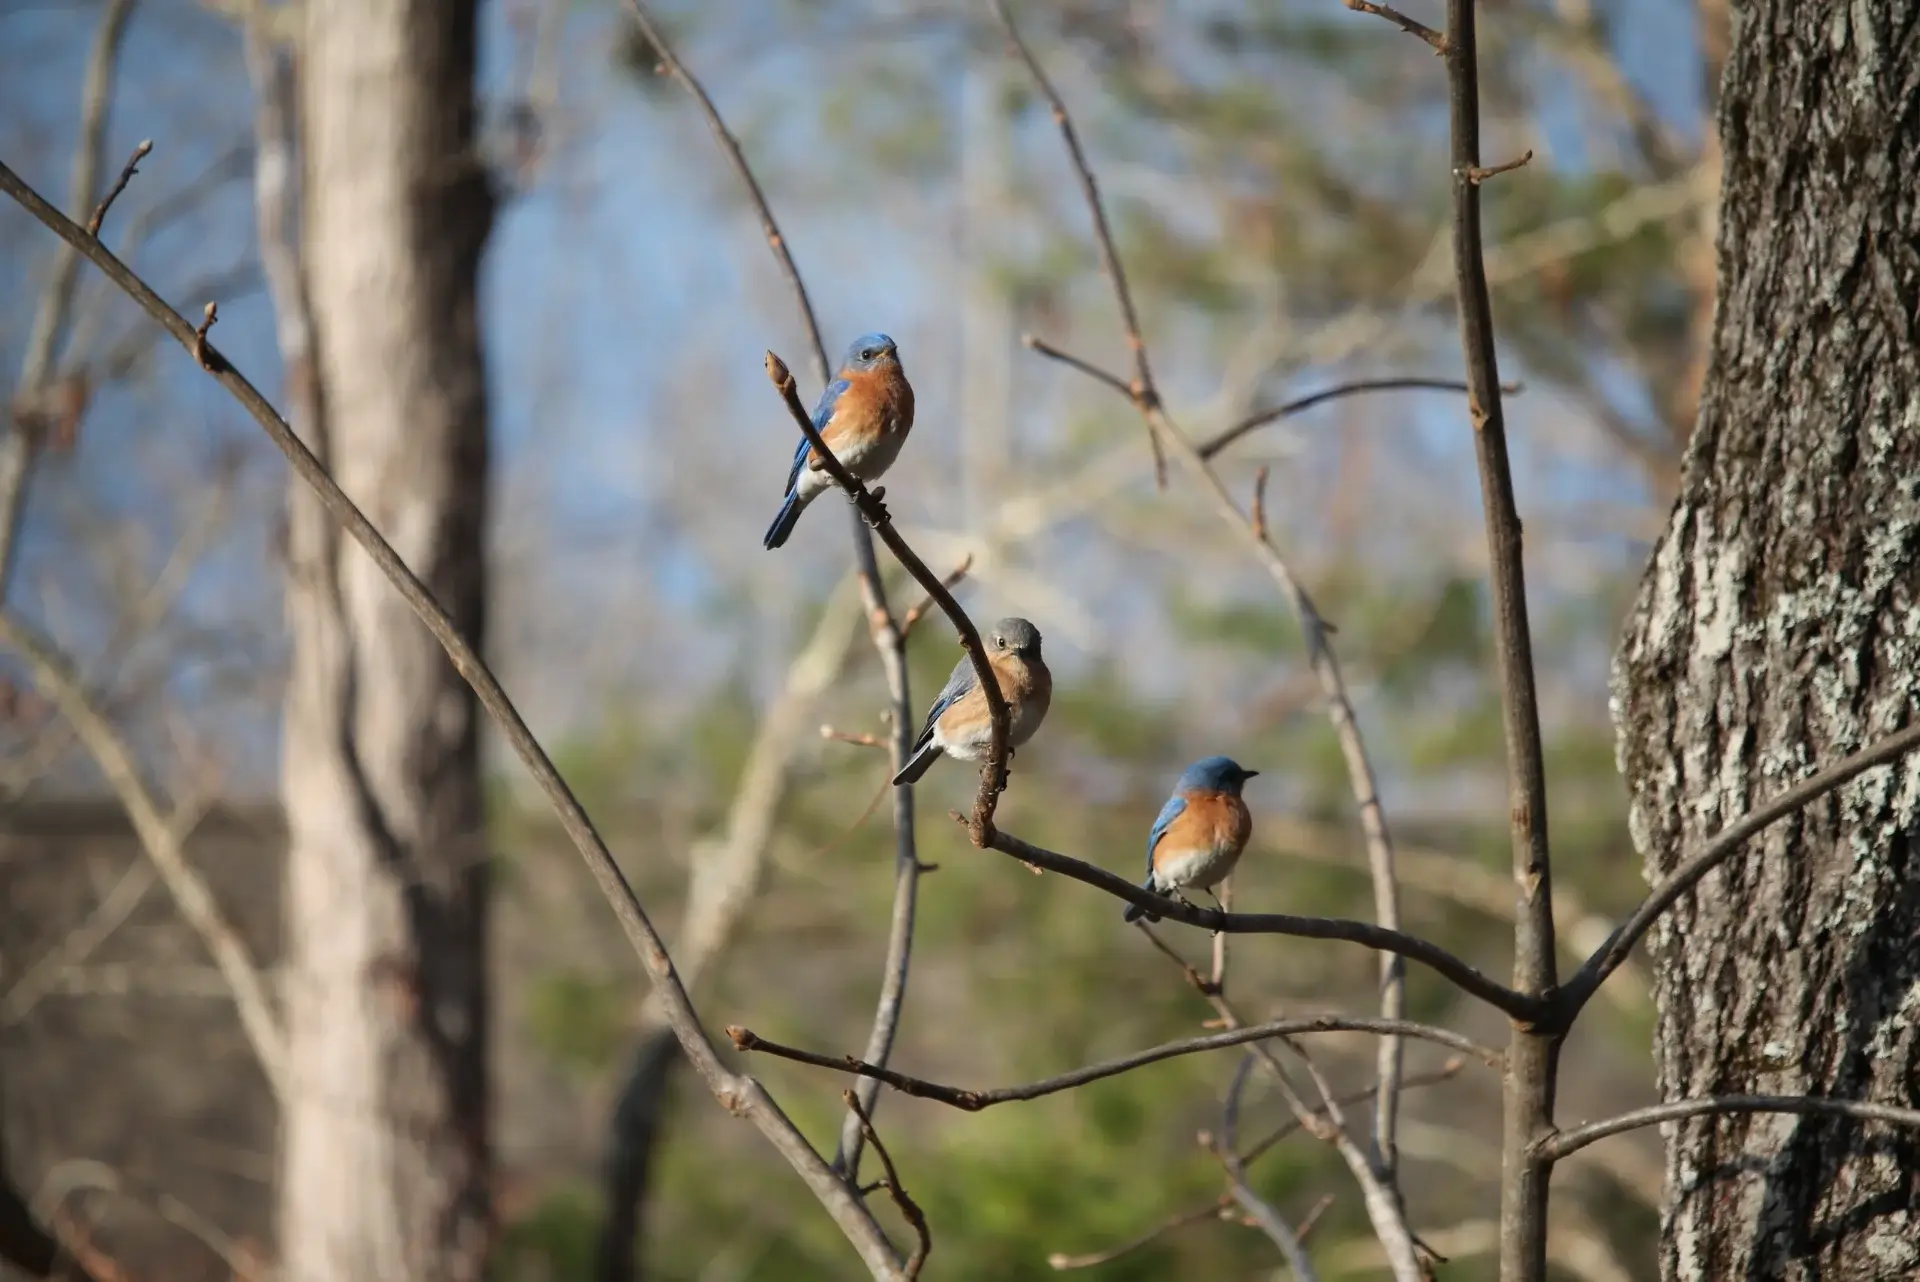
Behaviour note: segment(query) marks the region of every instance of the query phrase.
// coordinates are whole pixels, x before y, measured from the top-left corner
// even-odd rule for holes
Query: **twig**
[[[217,374],[226,369],[223,359],[211,345],[208,339],[209,332],[218,320],[217,302],[208,301],[204,307],[202,324],[194,328],[190,349],[194,359],[204,371]]]
[[[1254,1043],[1250,1050],[1267,1070],[1298,1125],[1334,1148],[1362,1193],[1363,1204],[1397,1282],[1413,1282],[1426,1276],[1419,1257],[1422,1250],[1433,1253],[1409,1227],[1397,1183],[1385,1178],[1349,1133],[1340,1097],[1335,1094],[1309,1055],[1291,1039],[1281,1039],[1281,1044],[1295,1056],[1310,1077],[1323,1104],[1321,1109],[1310,1108],[1293,1084],[1280,1060],[1266,1044]],[[1245,1021],[1223,992],[1200,989],[1227,1029],[1245,1028]],[[1164,946],[1161,950],[1178,962],[1179,958]],[[1183,967],[1192,981],[1192,968]]]
[[[1050,106],[1052,117],[1063,139],[1091,217],[1102,268],[1112,285],[1125,337],[1132,356],[1134,376],[1130,384],[1124,385],[1128,395],[1142,411],[1159,406],[1160,396],[1149,366],[1147,350],[1135,306],[1098,190],[1097,183],[1063,100],[1024,40],[1002,0],[988,0],[1012,48]],[[1166,489],[1166,454],[1151,419],[1147,424],[1157,487]]]
[[[1465,1057],[1455,1056],[1446,1061],[1439,1069],[1407,1076],[1400,1084],[1403,1091],[1425,1087],[1447,1081],[1458,1075],[1468,1062]],[[1242,1162],[1250,1164],[1286,1138],[1303,1129],[1308,1129],[1308,1124],[1298,1119],[1293,1119],[1281,1125],[1241,1153]],[[1331,1107],[1367,1102],[1376,1097],[1380,1086],[1376,1085],[1336,1097]],[[1329,1106],[1324,1106],[1316,1112],[1323,1117],[1328,1116]]]
[[[1470,166],[1461,172],[1468,183],[1477,186],[1493,177],[1517,170],[1531,161],[1534,154],[1532,149],[1527,149],[1516,159],[1490,167]]]
[[[907,611],[900,621],[900,631],[903,638],[909,636],[916,624],[936,605],[931,595],[927,595]],[[970,552],[964,555],[960,563],[942,579],[943,585],[950,591],[958,585],[971,568],[974,556]]]
[[[842,1094],[850,1110],[855,1116],[867,1142],[880,1160],[885,1174],[881,1183],[916,1234],[918,1245],[906,1262],[904,1273],[909,1282],[917,1278],[931,1251],[932,1242],[929,1225],[923,1211],[905,1190],[892,1159],[873,1126],[870,1114],[853,1090],[845,1090]]]
[[[1893,762],[1920,747],[1920,722],[1884,738],[1822,770],[1725,827],[1696,852],[1682,861],[1647,897],[1633,913],[1566,983],[1552,1003],[1555,1027],[1570,1023],[1604,981],[1628,959],[1634,947],[1661,915],[1756,834],[1780,820],[1798,812],[1871,768]]]
[[[1298,1282],[1318,1282],[1318,1277],[1296,1233],[1274,1207],[1258,1196],[1247,1182],[1244,1165],[1237,1153],[1237,1131],[1240,1100],[1256,1058],[1249,1054],[1243,1057],[1230,1086],[1223,1112],[1222,1134],[1212,1147],[1226,1174],[1230,1194],[1252,1224],[1264,1233],[1286,1259]]]
[[[1466,383],[1456,380],[1416,377],[1387,377],[1357,380],[1336,385],[1253,413],[1194,446],[1201,458],[1210,459],[1240,438],[1268,424],[1297,415],[1326,402],[1355,395],[1389,391],[1424,390],[1466,393]],[[1026,344],[1032,349],[1074,365],[1104,380],[1105,371],[1086,370],[1083,362],[1033,339]],[[1516,395],[1524,390],[1524,383],[1511,382],[1503,385],[1503,392]]]
[[[730,1072],[721,1064],[675,971],[663,941],[588,816],[495,677],[416,576],[254,386],[221,357],[209,372],[260,425],[328,510],[374,562],[432,634],[501,729],[502,735],[552,804],[560,826],[579,853],[667,1007],[669,1023],[692,1064],[724,1108],[750,1118],[814,1192],[877,1278],[901,1277],[899,1260],[872,1216],[779,1109],[757,1080]],[[0,189],[101,269],[189,352],[204,344],[191,325],[105,247],[44,200],[4,163],[0,163]]]
[[[828,724],[822,724],[819,728],[820,737],[826,740],[842,742],[858,746],[884,749],[890,747],[889,743],[870,733],[845,731]]]
[[[1447,0],[1447,47],[1453,181],[1453,253],[1462,345],[1469,386],[1469,407],[1485,512],[1497,661],[1504,717],[1516,903],[1514,987],[1530,995],[1550,995],[1557,981],[1544,761],[1526,597],[1521,526],[1513,491],[1482,242],[1480,190],[1472,175],[1481,166],[1475,0]],[[1549,1182],[1546,1170],[1528,1157],[1530,1146],[1551,1128],[1560,1038],[1518,1023],[1513,1032],[1504,1087],[1500,1273],[1505,1282],[1538,1282],[1545,1275]]]
[[[667,72],[698,102],[711,130],[738,177],[747,188],[764,235],[794,295],[813,350],[816,378],[823,387],[831,376],[829,359],[806,287],[763,192],[736,139],[700,82],[687,70],[639,0],[626,0],[626,7]]]
[[[1047,1264],[1056,1271],[1067,1271],[1088,1268],[1111,1262],[1151,1243],[1167,1233],[1203,1220],[1221,1218],[1222,1214],[1232,1203],[1231,1195],[1223,1194],[1207,1204],[1171,1217],[1129,1241],[1103,1251],[1078,1255],[1056,1252],[1049,1255]]]
[[[278,1099],[286,1100],[289,1086],[283,1033],[259,969],[241,937],[225,917],[205,881],[187,859],[182,845],[185,827],[163,813],[159,803],[143,779],[131,751],[114,727],[93,707],[67,665],[48,644],[5,611],[0,611],[0,642],[19,652],[32,670],[35,683],[71,725],[118,796],[146,852],[185,918],[208,950],[229,989],[243,1031]]]
[[[1429,45],[1439,54],[1446,54],[1449,48],[1448,37],[1437,31],[1385,5],[1369,0],[1344,0],[1345,6],[1351,10],[1380,17],[1392,23],[1404,31],[1419,38]]]
[[[1396,844],[1396,878],[1405,890],[1418,892],[1468,908],[1472,912],[1511,924],[1515,908],[1510,877],[1457,855],[1433,849]],[[1341,837],[1331,825],[1269,816],[1262,824],[1262,838],[1292,859],[1307,859],[1334,869],[1356,872],[1351,853],[1340,849]],[[1562,884],[1555,889],[1556,943],[1574,964],[1582,963],[1611,940],[1618,923],[1594,911]],[[1624,991],[1617,985],[1602,986],[1598,991],[1627,1013],[1642,1013],[1648,1006],[1648,981],[1629,956],[1621,970],[1632,969],[1635,991]],[[1571,981],[1556,994],[1549,1006],[1563,1002]],[[1543,1015],[1541,1022],[1558,1026],[1564,1019]]]
[[[1210,930],[1346,941],[1403,957],[1429,967],[1464,992],[1519,1020],[1534,1020],[1548,1007],[1541,997],[1507,988],[1440,946],[1418,937],[1361,921],[1277,914],[1225,913],[1209,908],[1200,908],[1156,894],[1101,868],[1029,843],[1002,832],[995,835],[991,848],[1049,871],[1057,872],[1149,909],[1161,917]]]
[[[1759,1095],[1731,1095],[1673,1101],[1633,1110],[1619,1116],[1550,1133],[1532,1146],[1530,1156],[1537,1162],[1552,1164],[1598,1141],[1628,1131],[1692,1117],[1712,1115],[1767,1113],[1819,1115],[1878,1122],[1907,1127],[1920,1127],[1920,1110],[1860,1101],[1804,1096]]]
[[[940,579],[934,575],[898,533],[882,501],[883,492],[870,491],[846,470],[827,446],[799,398],[795,380],[785,363],[770,350],[766,356],[767,372],[803,434],[831,478],[845,490],[887,547],[954,624],[961,644],[969,655],[989,711],[992,733],[988,753],[981,766],[980,785],[968,827],[974,846],[985,848],[994,840],[993,812],[1006,785],[1010,718],[1008,708],[975,626]]]
[[[115,182],[95,208],[86,226],[88,234],[98,237],[106,216],[112,205],[124,191],[135,174],[140,161],[152,151],[153,141],[149,139],[140,142],[122,169]]]
[[[875,1079],[903,1093],[974,1112],[1000,1104],[1040,1098],[1171,1058],[1270,1039],[1322,1033],[1353,1032],[1414,1037],[1455,1049],[1493,1067],[1499,1065],[1498,1053],[1449,1030],[1407,1021],[1330,1015],[1284,1019],[1166,1044],[1023,1085],[983,1090],[948,1086],[876,1066],[852,1057],[835,1057],[775,1043],[741,1026],[728,1026],[727,1033],[739,1050],[764,1052],[806,1064]]]
[[[110,0],[91,46],[80,100],[78,138],[69,177],[68,207],[76,213],[89,207],[97,190],[119,56],[134,5],[133,0]],[[36,404],[54,379],[61,338],[68,325],[77,285],[80,255],[71,244],[56,247],[32,318],[15,392],[19,403]],[[20,423],[0,434],[0,602],[4,602],[12,575],[27,482],[41,434],[32,423]]]

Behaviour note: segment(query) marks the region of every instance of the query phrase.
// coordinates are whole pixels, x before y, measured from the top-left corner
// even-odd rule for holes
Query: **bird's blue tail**
[[[930,735],[928,740],[891,780],[896,787],[918,782],[933,762],[942,755],[943,749],[932,742]]]
[[[1148,922],[1157,922],[1161,920],[1158,915],[1139,905],[1130,904],[1126,909],[1123,915],[1124,922],[1133,923],[1144,917]],[[1146,890],[1158,892],[1151,873],[1142,884]]]
[[[797,490],[789,493],[782,507],[764,536],[763,545],[769,550],[779,548],[786,543],[806,505],[800,497]]]

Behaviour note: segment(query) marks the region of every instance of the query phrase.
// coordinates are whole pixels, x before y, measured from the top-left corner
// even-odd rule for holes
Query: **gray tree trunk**
[[[287,1282],[425,1282],[481,1278],[490,1233],[486,947],[489,902],[475,699],[434,642],[364,555],[341,539],[296,483],[290,503],[287,602],[292,648],[281,773],[289,831],[286,1021],[292,1081],[283,1133],[280,1277]],[[478,267],[494,213],[490,186],[475,151],[476,0],[306,0],[299,79],[303,152],[303,254],[312,319],[311,370],[290,364],[290,398],[309,409],[309,442],[476,646],[483,640],[488,461],[487,401],[476,297]]]
[[[1719,244],[1719,305],[1701,410],[1675,508],[1645,576],[1616,661],[1614,695],[1621,764],[1631,790],[1631,825],[1650,877],[1664,876],[1684,851],[1799,778],[1913,721],[1920,697],[1920,255],[1920,0],[1750,0],[1738,17],[1719,115],[1726,169]],[[1752,1092],[1832,1095],[1911,1105],[1920,1081],[1920,761],[1871,772],[1753,842],[1686,898],[1652,937],[1659,1007],[1655,1057],[1664,1098]],[[1669,1128],[1661,1255],[1666,1279],[1875,1279],[1920,1277],[1920,1143],[1913,1134],[1846,1121],[1759,1115],[1693,1121]]]

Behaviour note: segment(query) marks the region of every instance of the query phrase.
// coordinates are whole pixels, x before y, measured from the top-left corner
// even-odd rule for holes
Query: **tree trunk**
[[[283,1131],[280,1276],[287,1282],[421,1282],[482,1277],[490,1230],[486,954],[488,889],[475,697],[368,558],[340,538],[296,482],[289,509],[288,609],[292,646],[281,774],[289,829],[286,1021],[293,1081]],[[291,397],[310,408],[309,443],[476,645],[483,641],[488,458],[487,400],[477,305],[477,274],[494,206],[475,148],[476,0],[307,0],[299,77],[304,157],[303,250],[313,330],[311,371],[290,364]]]
[[[1719,249],[1720,300],[1706,385],[1678,499],[1642,584],[1615,666],[1614,692],[1621,765],[1630,786],[1632,831],[1651,878],[1665,875],[1684,851],[1798,779],[1912,721],[1920,701],[1920,360],[1915,360],[1920,268],[1920,0],[1750,0],[1739,15],[1720,108],[1725,170]],[[1839,1096],[1911,1105],[1920,1066],[1920,761],[1875,770],[1757,838],[1678,905],[1652,937],[1659,1007],[1655,1057],[1664,1098],[1752,1092]],[[1875,1279],[1920,1276],[1920,1143],[1913,1134],[1850,1121],[1758,1115],[1692,1121],[1669,1128],[1661,1268],[1666,1279]]]

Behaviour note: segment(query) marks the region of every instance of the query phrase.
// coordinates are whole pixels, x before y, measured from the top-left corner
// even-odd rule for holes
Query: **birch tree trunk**
[[[284,1108],[280,1276],[287,1282],[421,1282],[482,1277],[490,1226],[486,953],[488,890],[475,699],[433,640],[363,554],[339,537],[297,482],[290,497],[288,603],[292,648],[281,775],[289,828],[287,1026],[293,1087]],[[303,259],[312,323],[310,369],[290,361],[290,399],[308,410],[308,436],[321,458],[476,645],[483,641],[488,461],[487,399],[477,309],[478,267],[494,214],[491,187],[475,151],[476,0],[306,0],[299,78],[303,152]]]
[[[1643,582],[1615,663],[1614,696],[1621,766],[1630,786],[1632,831],[1651,878],[1665,874],[1684,850],[1813,770],[1911,722],[1920,700],[1920,250],[1920,0],[1751,0],[1738,13],[1719,115],[1726,169],[1719,241],[1719,305],[1701,409],[1676,504]],[[1821,1094],[1912,1105],[1920,1068],[1920,760],[1875,770],[1755,840],[1685,899],[1652,937],[1659,1007],[1655,1055],[1664,1098],[1744,1092]],[[1661,1255],[1666,1279],[1874,1279],[1920,1277],[1920,1146],[1912,1134],[1843,1120],[1758,1115],[1695,1120],[1669,1128]]]

